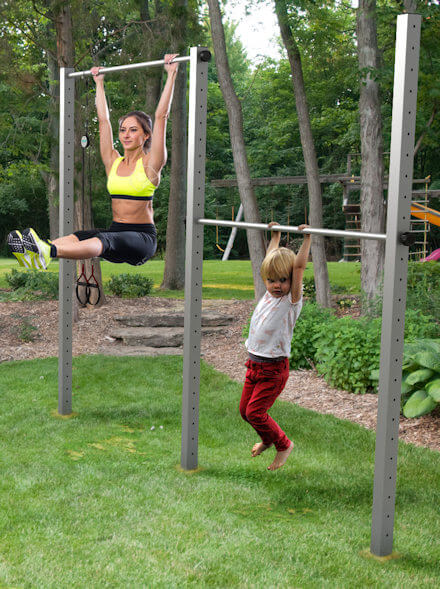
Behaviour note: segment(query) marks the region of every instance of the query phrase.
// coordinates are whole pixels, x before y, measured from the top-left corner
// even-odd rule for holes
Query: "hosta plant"
[[[410,418],[419,417],[428,413],[435,409],[440,401],[440,339],[422,339],[410,343],[405,346],[402,370],[402,388],[403,412],[404,416]]]
[[[403,414],[408,418],[415,418],[430,413],[440,404],[440,339],[421,339],[405,344],[402,369],[401,401]],[[370,377],[374,380],[379,380],[379,370],[373,370]]]

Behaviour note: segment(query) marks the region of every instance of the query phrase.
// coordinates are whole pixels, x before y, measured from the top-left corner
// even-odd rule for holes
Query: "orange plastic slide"
[[[411,215],[423,220],[427,221],[435,225],[440,226],[440,212],[433,209],[427,207],[421,204],[413,202],[411,205]]]

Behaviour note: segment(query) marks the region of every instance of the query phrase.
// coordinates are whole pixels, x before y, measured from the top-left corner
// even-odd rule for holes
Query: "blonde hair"
[[[273,250],[267,254],[262,264],[260,271],[263,280],[284,278],[290,278],[291,276],[296,256],[293,251],[285,247],[281,247]]]

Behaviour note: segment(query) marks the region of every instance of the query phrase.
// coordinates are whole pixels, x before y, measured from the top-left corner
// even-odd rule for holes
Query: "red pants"
[[[289,363],[287,358],[273,363],[259,363],[248,359],[246,363],[247,369],[240,405],[240,411],[242,418],[254,428],[266,446],[274,444],[277,451],[283,451],[289,448],[291,442],[279,425],[269,416],[267,412],[281,393],[284,388],[289,376]]]

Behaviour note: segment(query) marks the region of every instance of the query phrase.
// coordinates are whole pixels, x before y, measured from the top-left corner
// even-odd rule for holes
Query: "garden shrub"
[[[311,302],[316,300],[316,290],[314,276],[305,276],[303,279],[303,295],[307,300]],[[343,285],[335,283],[330,283],[330,290],[332,295],[348,295],[353,294],[353,288]]]
[[[350,317],[345,317],[335,320],[328,324],[316,340],[316,353],[317,363],[316,367],[319,373],[323,374],[327,382],[333,386],[357,393],[367,392],[372,386],[371,375],[372,368],[379,365],[380,351],[380,339],[381,321],[377,319],[354,319]]]
[[[434,317],[440,317],[440,263],[434,261],[425,263],[417,262],[409,262],[408,267],[407,290],[406,308],[422,313],[424,315],[430,315]],[[383,280],[377,294],[372,300],[367,300],[362,293],[361,297],[362,310],[371,317],[380,317],[382,313]]]
[[[38,328],[32,324],[32,322],[27,318],[23,318],[20,323],[16,331],[18,338],[22,341],[28,343],[33,342],[37,339],[38,335]]]
[[[352,293],[356,291],[353,287],[349,287],[339,284],[333,283],[330,283],[330,288],[331,294],[336,295],[341,295],[354,294]]]
[[[424,314],[414,309],[407,309],[405,316],[405,341],[410,342],[422,338],[436,338],[440,337],[440,330],[439,315],[435,316],[428,314]]]
[[[413,262],[409,263],[408,270],[407,295],[407,307],[411,309],[417,310],[426,315],[431,315],[435,317],[440,317],[440,263],[435,261],[422,263],[418,262]]]
[[[27,282],[28,276],[31,272],[36,272],[34,271],[17,271],[16,269],[12,269],[11,271],[5,274],[6,281],[11,288],[15,290],[25,287]]]
[[[58,274],[50,272],[44,272],[36,270],[17,271],[16,269],[12,269],[11,272],[4,274],[8,285],[15,291],[2,298],[10,300],[25,300],[48,299],[56,299],[58,296]]]
[[[346,297],[342,297],[336,300],[336,305],[341,309],[345,309],[350,308],[357,302],[354,298],[347,296]]]
[[[316,347],[316,340],[326,328],[327,323],[334,318],[334,314],[330,309],[324,308],[315,303],[306,302],[296,323],[291,344],[290,366],[293,370],[302,368],[309,369],[315,363]]]
[[[303,296],[309,301],[316,301],[316,291],[314,277],[312,276],[307,276],[303,278]],[[345,295],[350,294],[351,290],[346,288],[348,287],[338,284],[330,283],[330,290],[333,295]]]
[[[377,381],[372,372],[379,369],[380,352],[381,318],[367,318],[355,319],[351,317],[345,317],[339,319],[335,318],[324,326],[314,338],[314,344],[316,348],[316,368],[332,386],[358,393],[363,393],[376,390]],[[420,338],[431,338],[440,336],[439,325],[432,316],[425,316],[413,310],[407,310],[405,324],[405,341],[410,342]]]
[[[149,295],[153,287],[153,281],[152,279],[141,274],[128,274],[124,273],[117,275],[112,275],[108,284],[108,287],[111,293],[122,298],[136,298]]]
[[[314,277],[313,276],[311,277],[304,277],[303,280],[303,296],[307,298],[310,301],[315,301],[316,297],[316,292],[315,288]]]

